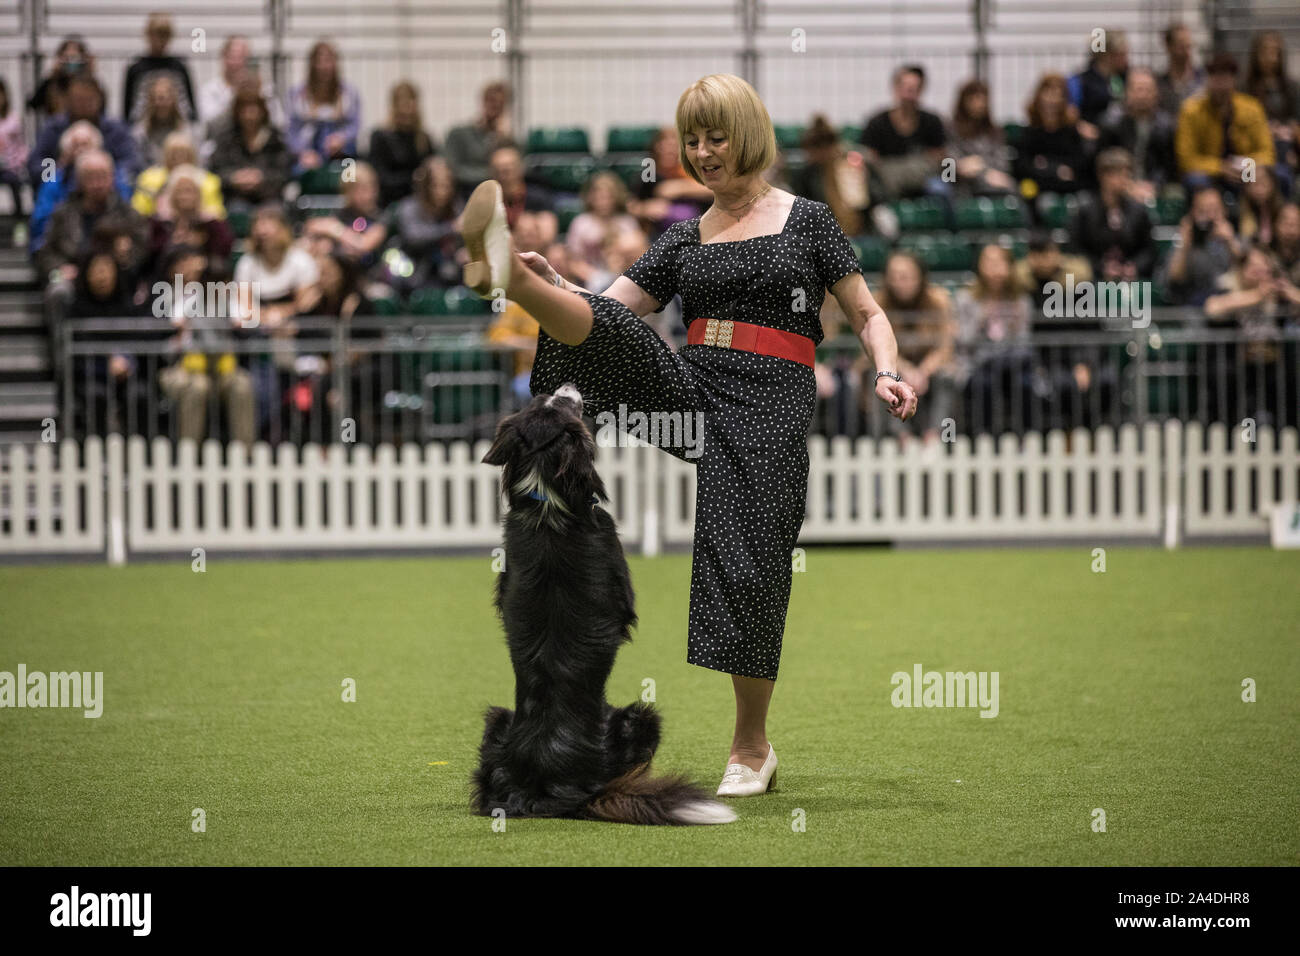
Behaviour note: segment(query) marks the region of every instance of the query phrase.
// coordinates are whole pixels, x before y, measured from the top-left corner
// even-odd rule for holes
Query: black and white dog
[[[582,398],[568,383],[551,395],[537,395],[526,408],[502,420],[484,463],[502,466],[502,488],[510,507],[505,519],[506,566],[497,581],[496,606],[504,625],[516,682],[515,709],[489,707],[473,785],[472,808],[485,816],[500,808],[510,817],[560,817],[659,825],[728,823],[737,818],[735,812],[683,777],[650,776],[649,765],[660,741],[661,717],[651,705],[639,702],[616,708],[605,701],[605,686],[619,648],[636,619],[630,575],[612,517],[599,504],[609,498],[594,465],[595,443],[582,417]]]

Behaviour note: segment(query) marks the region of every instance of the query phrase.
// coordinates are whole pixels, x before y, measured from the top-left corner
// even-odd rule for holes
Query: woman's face
[[[192,213],[198,210],[200,203],[200,191],[197,185],[191,179],[183,178],[178,180],[172,191],[171,197],[173,209],[179,212]]]
[[[1261,70],[1266,74],[1271,74],[1276,72],[1279,66],[1281,57],[1279,39],[1271,34],[1261,38],[1258,49],[1258,60]]]
[[[262,216],[257,219],[252,230],[254,238],[265,250],[278,252],[288,247],[290,240],[287,227],[275,218],[271,216]]]
[[[334,77],[337,64],[332,50],[328,47],[321,47],[317,52],[314,58],[313,65],[318,76],[323,79],[330,79]]]
[[[1259,250],[1252,250],[1248,255],[1242,266],[1242,274],[1243,284],[1250,288],[1255,288],[1265,283],[1270,277],[1272,273],[1272,262],[1268,255]]]
[[[436,164],[430,169],[429,186],[429,192],[432,206],[438,207],[451,201],[455,191],[454,178],[449,167],[443,164]]]
[[[615,195],[612,187],[607,178],[600,178],[593,183],[589,195],[589,204],[593,213],[604,216],[610,214],[614,211]]]
[[[87,266],[87,284],[92,294],[99,298],[107,298],[112,292],[115,284],[116,274],[116,264],[110,255],[96,255]]]
[[[1289,205],[1283,208],[1278,217],[1275,227],[1275,235],[1279,241],[1289,244],[1300,243],[1300,209],[1295,206]]]
[[[160,78],[151,86],[148,105],[151,113],[156,116],[170,116],[175,110],[177,106],[177,95],[174,84],[168,78]]]
[[[405,128],[413,125],[418,110],[416,98],[408,91],[404,89],[394,94],[393,103],[394,118],[399,126]]]
[[[251,101],[246,101],[239,108],[238,116],[240,124],[246,128],[255,128],[261,125],[262,117],[262,111],[256,103]]]
[[[988,98],[984,91],[976,89],[967,94],[965,108],[968,116],[973,120],[981,121],[988,116]]]
[[[1055,121],[1061,116],[1065,105],[1065,96],[1057,83],[1050,83],[1041,90],[1038,101],[1039,112],[1044,118]]]
[[[977,271],[989,288],[999,290],[1005,286],[1010,277],[1010,270],[1006,258],[999,247],[990,246],[981,251]]]
[[[733,178],[729,161],[729,142],[726,132],[720,129],[700,129],[687,132],[685,140],[686,155],[705,185],[715,191],[724,186]]]
[[[373,209],[377,205],[378,193],[378,185],[376,180],[367,173],[358,173],[357,179],[351,185],[347,193],[347,201],[352,208],[364,211]]]
[[[921,274],[915,262],[907,256],[894,256],[887,263],[884,280],[891,297],[900,302],[913,302],[919,294],[921,283]]]

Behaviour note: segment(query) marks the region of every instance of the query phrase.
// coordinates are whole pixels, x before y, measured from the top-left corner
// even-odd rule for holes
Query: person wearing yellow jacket
[[[135,190],[131,202],[132,207],[144,217],[155,216],[157,200],[166,186],[172,170],[181,165],[198,165],[197,151],[190,136],[182,131],[166,136],[163,150],[164,164],[148,167],[136,177]],[[213,218],[225,220],[227,214],[224,204],[220,176],[205,170],[201,178],[200,189],[201,205]]]
[[[1254,178],[1254,171],[1260,166],[1272,166],[1277,160],[1265,110],[1257,99],[1234,89],[1238,63],[1231,54],[1220,53],[1215,55],[1207,66],[1207,77],[1204,91],[1184,101],[1179,116],[1175,146],[1180,171],[1189,190],[1208,184],[1237,189]]]

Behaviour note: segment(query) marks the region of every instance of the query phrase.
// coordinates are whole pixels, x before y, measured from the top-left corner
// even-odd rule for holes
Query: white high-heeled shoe
[[[509,282],[512,254],[511,238],[500,183],[495,180],[485,180],[476,187],[467,201],[463,211],[462,232],[469,259],[463,270],[463,283],[482,298],[492,298],[498,289],[503,296]]]
[[[769,741],[769,752],[763,765],[758,772],[743,764],[728,764],[717,793],[718,796],[748,796],[761,794],[767,792],[774,781],[777,767],[777,757]]]

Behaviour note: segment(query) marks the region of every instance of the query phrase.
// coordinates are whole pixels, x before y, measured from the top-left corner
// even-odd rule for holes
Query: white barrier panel
[[[104,454],[102,440],[93,436],[85,444],[84,464],[79,458],[79,446],[73,442],[0,446],[0,554],[71,553],[96,553],[104,550]]]
[[[1293,505],[1300,501],[1300,457],[1297,453],[1297,431],[1287,427],[1277,437],[1271,427],[1259,427],[1251,440],[1249,434],[1239,427],[1230,431],[1222,424],[1213,424],[1204,429],[1198,422],[1184,425],[1184,527],[1187,535],[1267,537],[1275,508],[1280,505]]]

